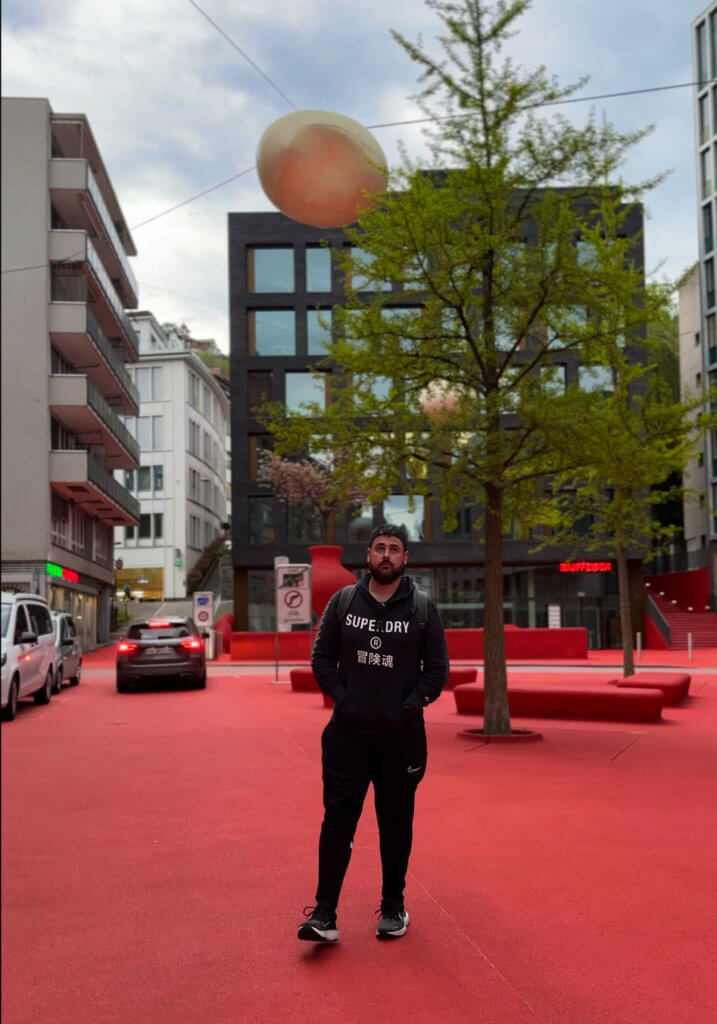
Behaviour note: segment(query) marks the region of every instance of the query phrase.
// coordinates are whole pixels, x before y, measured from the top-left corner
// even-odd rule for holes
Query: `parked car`
[[[192,620],[187,618],[175,617],[161,620],[149,619],[134,620],[129,627],[126,635],[118,644],[116,666],[116,690],[122,694],[130,691],[132,684],[159,679],[175,678],[179,680],[190,680],[196,688],[204,688],[206,684],[206,660],[204,642]]]
[[[55,629],[56,655],[55,678],[54,693],[60,693],[62,684],[65,680],[71,685],[79,685],[82,659],[82,650],[75,624],[70,613],[52,613],[52,618]]]
[[[1,703],[3,719],[11,721],[15,718],[19,699],[32,695],[37,704],[48,704],[53,690],[56,657],[55,632],[48,603],[44,598],[26,593],[17,594],[2,592],[2,616],[1,621],[2,647]]]

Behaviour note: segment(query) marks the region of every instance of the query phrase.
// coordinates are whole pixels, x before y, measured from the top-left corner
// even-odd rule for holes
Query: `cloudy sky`
[[[222,350],[228,351],[227,278],[227,212],[274,209],[262,192],[253,168],[256,146],[266,126],[293,108],[187,0],[125,0],[120,4],[99,4],[94,0],[5,0],[2,42],[2,95],[46,97],[56,113],[86,113],[130,228],[244,171],[249,173],[133,231],[139,254],[133,261],[140,286],[140,308],[150,309],[160,321],[186,322],[196,337],[214,337]],[[422,116],[409,97],[416,92],[416,68],[389,35],[391,28],[432,48],[441,23],[419,0],[199,0],[198,5],[298,108],[332,109],[370,125]],[[507,51],[527,69],[542,64],[565,85],[589,74],[584,96],[686,83],[692,80],[690,25],[705,5],[677,0],[536,0]],[[639,180],[665,169],[673,172],[647,201],[646,254],[648,269],[658,277],[678,277],[697,257],[692,88],[595,101],[593,108],[623,131],[655,123],[655,132],[632,153],[624,177]],[[381,128],[375,134],[390,161],[397,160],[399,140],[415,158],[424,151],[420,126]],[[573,120],[583,121],[591,103],[562,108]]]

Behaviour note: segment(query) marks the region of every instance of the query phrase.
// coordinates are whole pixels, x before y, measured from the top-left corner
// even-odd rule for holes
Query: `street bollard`
[[[641,661],[642,643],[642,633],[638,631],[636,635],[637,645],[637,661]]]
[[[690,631],[687,635],[688,647],[688,660],[691,661],[693,660],[692,639],[692,634]]]

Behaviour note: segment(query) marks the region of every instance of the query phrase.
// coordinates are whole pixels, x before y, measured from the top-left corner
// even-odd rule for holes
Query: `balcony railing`
[[[138,296],[138,285],[135,275],[129,262],[123,246],[108,210],[99,187],[88,164],[87,167],[87,174],[88,190],[98,210],[104,226],[116,252],[128,281],[133,289],[134,295]]]
[[[100,286],[105,298],[136,357],[139,351],[138,338],[114,286],[101,260],[86,231],[79,229],[52,229],[50,233],[50,258],[53,263],[66,264],[84,262],[89,263],[95,278]]]
[[[110,499],[138,522],[140,515],[140,503],[120,484],[114,478],[101,464],[95,457],[87,453],[87,470],[88,480],[105,492]]]
[[[100,327],[92,311],[88,307],[87,312],[87,325],[88,333],[95,343],[107,362],[112,368],[114,373],[121,382],[125,391],[131,398],[135,406],[139,406],[139,391],[127,372],[122,361]]]
[[[91,381],[87,378],[87,395],[88,405],[96,412],[137,464],[139,461],[139,447],[137,442],[132,436],[127,428]]]
[[[88,236],[87,241],[87,258],[107,298],[124,330],[127,337],[135,351],[139,352],[139,341],[132,325],[124,309],[114,286],[94,246]]]

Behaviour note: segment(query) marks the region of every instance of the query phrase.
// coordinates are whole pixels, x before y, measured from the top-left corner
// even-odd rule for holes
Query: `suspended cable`
[[[709,86],[710,82],[688,82],[669,85],[622,91],[583,97],[576,97],[527,105],[521,109],[525,110],[548,106],[587,102],[603,99],[614,98],[699,86]],[[130,230],[135,230],[168,214],[218,189],[256,169],[252,166],[158,214],[134,225]],[[428,117],[364,126],[371,130],[445,120],[461,120],[475,115],[471,113],[441,117]],[[45,268],[48,264],[41,264],[2,270],[2,275]],[[75,258],[82,255],[83,251],[66,258],[58,263],[70,262]],[[194,0],[187,0],[195,6]]]
[[[170,213],[175,211],[204,196],[212,192],[253,171],[256,167],[252,166],[227,179],[179,203],[168,209],[132,226],[130,230],[134,231]]]
[[[238,45],[194,0],[187,0],[222,36],[265,80],[266,82],[274,88],[291,107],[298,109],[292,101],[257,65]]]
[[[534,109],[542,107],[577,103],[649,93],[691,87],[710,83],[687,82],[663,86],[650,87],[582,97],[577,97],[539,102],[519,107],[518,111]],[[434,121],[442,121],[463,120],[475,116],[476,111],[463,114],[427,117],[365,126],[369,130],[381,128],[409,125]]]

